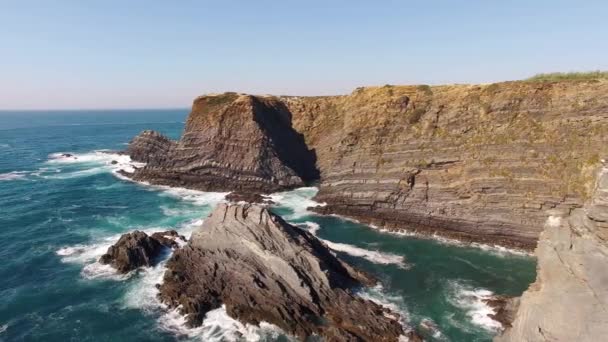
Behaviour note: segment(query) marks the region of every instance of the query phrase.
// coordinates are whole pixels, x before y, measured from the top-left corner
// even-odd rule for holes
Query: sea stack
[[[133,179],[162,185],[179,186],[208,191],[236,191],[240,193],[268,193],[298,187],[319,177],[316,169],[314,151],[308,150],[303,138],[291,126],[291,115],[282,103],[276,99],[231,93],[202,96],[195,100],[181,139],[175,143],[158,133],[146,131],[134,138],[126,152],[134,159],[148,164],[131,175]]]
[[[348,265],[337,257],[313,235],[289,224],[263,207],[255,205],[220,204],[194,233],[186,246],[176,251],[167,263],[167,269],[159,295],[162,301],[172,307],[180,308],[190,325],[200,325],[207,312],[224,305],[229,315],[245,323],[258,324],[263,321],[273,324],[303,340],[314,334],[319,335],[330,341],[397,341],[404,332],[399,322],[399,315],[373,302],[359,297],[351,290],[355,287],[374,284],[374,279]]]

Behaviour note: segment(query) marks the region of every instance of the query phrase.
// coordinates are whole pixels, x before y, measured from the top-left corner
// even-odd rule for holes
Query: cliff
[[[608,248],[608,168],[603,168],[600,172],[591,198],[584,208],[575,209],[569,215],[556,212],[547,220],[546,229],[541,235],[536,252],[538,259],[538,268],[537,279],[521,297],[520,304],[511,328],[507,329],[502,336],[497,337],[495,341],[602,341],[608,336]]]
[[[293,116],[294,128],[304,136],[309,147],[315,149],[321,174],[320,190],[315,200],[328,203],[321,211],[349,216],[392,229],[407,228],[421,233],[440,234],[463,239],[533,249],[544,224],[547,209],[569,210],[580,206],[588,196],[592,167],[608,149],[608,81],[525,82],[521,81],[482,85],[422,86],[392,86],[360,88],[348,96],[330,97],[281,97]]]
[[[127,151],[134,160],[148,162],[145,167],[136,171],[132,177],[136,180],[171,186],[182,186],[201,190],[216,191],[272,192],[304,185],[308,181],[318,178],[318,172],[315,167],[315,153],[307,149],[302,136],[293,130],[291,123],[291,116],[282,103],[276,99],[231,93],[218,95],[203,96],[196,99],[187,121],[183,135],[179,141],[173,142],[158,133],[146,131],[133,139]]]
[[[550,208],[567,212],[581,206],[589,196],[592,167],[608,150],[608,80],[585,80],[552,82],[506,82],[487,85],[393,86],[358,88],[350,95],[321,97],[267,96],[261,97],[230,93],[196,98],[182,137],[165,157],[152,159],[145,168],[137,171],[133,178],[163,184],[184,186],[198,189],[247,192],[268,192],[295,187],[318,179],[319,192],[316,199],[328,204],[319,211],[346,215],[390,229],[406,229],[425,234],[439,234],[464,240],[478,241],[533,250]]]

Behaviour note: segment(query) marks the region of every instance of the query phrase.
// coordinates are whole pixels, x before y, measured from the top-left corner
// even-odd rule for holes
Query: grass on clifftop
[[[608,71],[601,71],[597,71],[583,72],[567,72],[541,73],[527,79],[525,81],[552,81],[575,80],[589,80],[604,79],[608,79]]]

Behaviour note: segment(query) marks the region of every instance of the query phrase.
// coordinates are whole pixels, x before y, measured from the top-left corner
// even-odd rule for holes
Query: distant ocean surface
[[[98,152],[124,149],[131,138],[144,129],[155,129],[175,139],[180,136],[189,110],[5,112],[0,112],[0,258],[0,341],[171,341],[178,340],[215,341],[273,341],[290,339],[273,326],[252,327],[232,320],[222,308],[210,312],[200,328],[188,329],[178,312],[168,311],[157,301],[155,284],[162,280],[164,261],[155,267],[123,276],[96,262],[100,255],[125,232],[140,230],[148,232],[175,229],[188,236],[202,221],[225,194],[143,185],[119,178],[115,171],[133,166],[128,157]],[[485,316],[493,310],[482,301],[493,294],[520,295],[535,278],[535,259],[529,256],[490,246],[469,246],[446,240],[423,239],[405,234],[394,234],[338,217],[314,215],[306,211],[318,189],[310,187],[272,195],[276,205],[273,210],[295,224],[314,233],[343,258],[376,276],[382,282],[378,286],[362,291],[361,295],[387,306],[400,313],[405,325],[427,327],[430,341],[490,341],[501,325]],[[62,158],[61,153],[72,153],[76,158]]]

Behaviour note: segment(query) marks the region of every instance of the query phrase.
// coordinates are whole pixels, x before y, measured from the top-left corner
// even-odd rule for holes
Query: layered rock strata
[[[604,341],[608,333],[608,168],[603,168],[596,182],[592,197],[585,207],[576,209],[570,213],[556,212],[548,219],[545,230],[541,235],[536,252],[538,259],[537,279],[523,295],[511,327],[494,341],[579,341],[583,342]]]
[[[293,130],[291,123],[291,115],[280,100],[231,93],[221,95],[203,96],[196,99],[187,121],[183,135],[179,141],[173,142],[157,133],[144,132],[134,139],[127,150],[135,160],[148,162],[145,167],[136,171],[132,177],[136,180],[172,186],[180,186],[209,191],[237,191],[247,193],[267,193],[302,186],[307,182],[318,178],[314,151],[309,151],[302,136]]]
[[[177,250],[167,263],[167,271],[160,289],[160,299],[171,307],[178,307],[191,325],[199,325],[207,312],[224,305],[229,315],[245,323],[258,324],[263,321],[271,323],[303,340],[314,334],[322,336],[329,341],[396,341],[403,332],[399,322],[399,315],[352,293],[351,288],[365,284],[372,284],[374,280],[340,260],[310,233],[290,225],[263,207],[252,205],[220,204],[193,234],[187,246]]]
[[[478,241],[533,250],[549,209],[567,210],[580,207],[588,197],[589,167],[608,151],[608,81],[585,81],[537,82],[508,82],[485,85],[411,86],[391,86],[358,88],[351,95],[319,97],[260,97],[229,93],[196,98],[182,137],[164,158],[154,158],[134,175],[135,179],[199,189],[261,193],[296,186],[317,178],[315,167],[320,171],[318,201],[328,203],[320,211],[350,216],[390,229],[407,229],[426,234],[439,234],[464,240]]]

